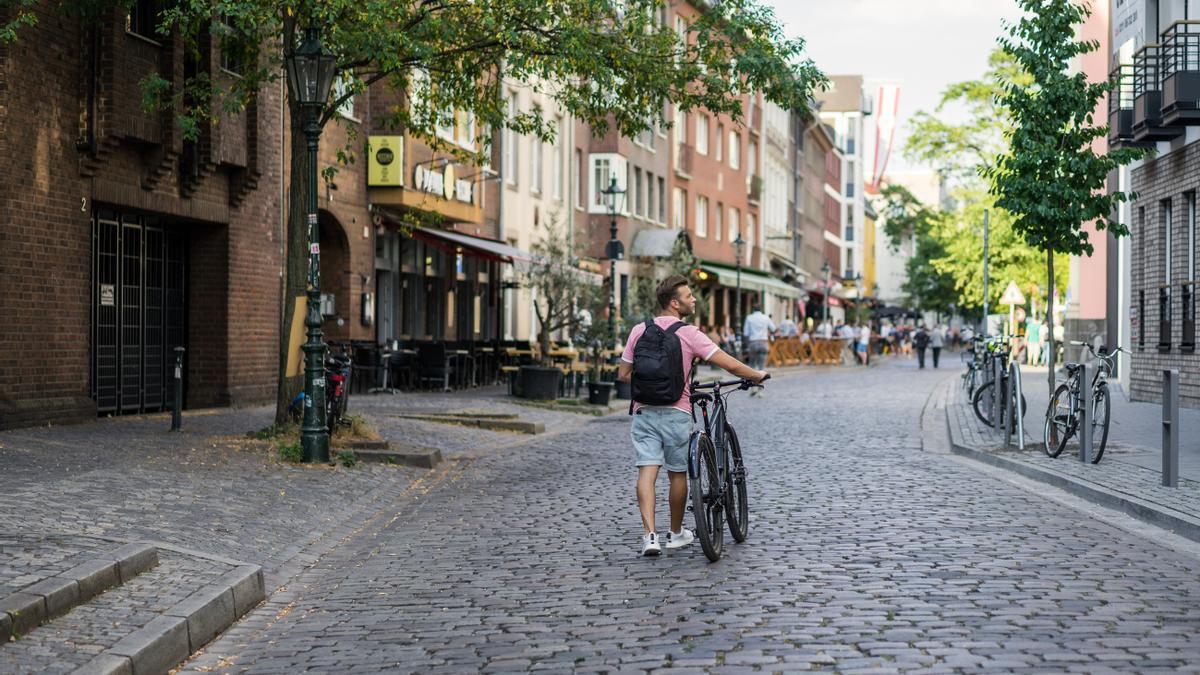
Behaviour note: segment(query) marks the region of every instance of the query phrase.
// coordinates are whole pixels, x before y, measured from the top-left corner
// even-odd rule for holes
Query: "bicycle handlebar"
[[[718,381],[702,384],[694,382],[690,385],[692,391],[716,389],[735,386],[741,389],[748,389],[755,386],[760,387],[764,386],[761,382],[757,383],[745,378],[723,381]],[[771,377],[769,373],[762,380],[763,383]]]

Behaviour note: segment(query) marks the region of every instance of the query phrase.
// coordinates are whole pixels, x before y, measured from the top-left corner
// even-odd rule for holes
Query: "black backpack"
[[[683,360],[681,343],[676,333],[687,324],[680,320],[665,330],[657,325],[652,319],[645,322],[646,328],[634,347],[631,381],[632,397],[630,409],[632,415],[633,400],[643,405],[660,406],[670,406],[682,397],[685,385],[683,371]]]

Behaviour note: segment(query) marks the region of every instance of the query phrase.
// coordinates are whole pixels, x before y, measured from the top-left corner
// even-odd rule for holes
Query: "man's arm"
[[[767,374],[765,371],[760,371],[750,367],[722,350],[718,349],[708,360],[709,363],[723,369],[724,370],[735,376],[751,380],[755,382],[761,382]]]
[[[617,377],[618,380],[624,382],[630,382],[632,373],[633,364],[622,359],[619,362]]]

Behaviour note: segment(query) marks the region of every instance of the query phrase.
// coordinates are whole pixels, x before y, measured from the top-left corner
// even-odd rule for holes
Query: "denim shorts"
[[[640,408],[634,416],[631,432],[636,458],[636,466],[665,466],[669,472],[683,472],[687,471],[687,456],[688,444],[693,426],[691,414],[674,407],[647,407]]]

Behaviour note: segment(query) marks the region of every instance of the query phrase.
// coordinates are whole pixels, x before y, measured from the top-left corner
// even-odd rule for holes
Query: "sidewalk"
[[[168,619],[171,612],[234,570],[260,570],[268,598],[348,537],[377,519],[392,517],[400,504],[442,482],[454,480],[476,456],[529,440],[529,436],[399,418],[396,414],[418,410],[448,411],[477,408],[518,413],[522,419],[543,421],[548,435],[574,428],[594,417],[517,406],[498,388],[463,392],[353,396],[349,412],[364,414],[389,442],[439,447],[446,461],[432,470],[361,462],[354,467],[297,465],[280,461],[274,444],[247,436],[273,422],[273,407],[186,411],[181,433],[170,433],[168,414],[101,419],[83,425],[0,431],[0,586],[0,603],[55,583],[73,570],[103,562],[113,551],[130,542],[142,542],[158,550],[157,564],[90,599],[82,598],[66,614],[39,627],[20,630],[21,640],[0,646],[0,672],[65,672],[96,667],[93,656],[109,657]],[[188,654],[160,654],[172,666]]]
[[[1050,458],[1043,452],[1041,435],[1044,411],[1047,404],[1045,370],[1023,373],[1022,381],[1028,406],[1025,418],[1025,452],[1012,448],[1002,448],[1003,438],[976,418],[957,377],[949,381],[942,395],[945,407],[952,452],[1016,472],[1027,477],[1054,485],[1101,505],[1114,509],[1200,542],[1200,480],[1195,479],[1195,456],[1191,455],[1191,477],[1181,476],[1178,489],[1161,486],[1160,451],[1151,445],[1158,437],[1137,436],[1151,426],[1151,410],[1158,407],[1150,404],[1132,404],[1119,395],[1114,403],[1114,416],[1109,445],[1100,464],[1082,464],[1078,459],[1078,443],[1074,439],[1058,458]],[[1194,410],[1184,417],[1185,430],[1198,421]]]

